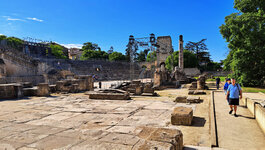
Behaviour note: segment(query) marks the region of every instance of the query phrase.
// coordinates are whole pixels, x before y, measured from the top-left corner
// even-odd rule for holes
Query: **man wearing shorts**
[[[239,84],[237,84],[235,79],[233,77],[232,80],[232,84],[229,85],[227,91],[227,98],[226,96],[227,100],[229,95],[229,103],[231,110],[230,109],[229,114],[232,114],[233,110],[234,112],[234,116],[237,117],[236,110],[237,112],[237,105],[239,105],[239,97],[241,100],[242,96],[242,90]],[[234,106],[234,111],[233,109]]]

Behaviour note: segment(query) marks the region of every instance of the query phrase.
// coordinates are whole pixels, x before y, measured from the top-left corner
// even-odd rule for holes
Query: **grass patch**
[[[225,82],[225,79],[228,77],[219,77],[221,81],[221,82]],[[216,79],[208,79],[205,81],[216,81]],[[216,76],[216,78],[217,78],[217,77]]]
[[[219,79],[220,77],[221,82],[225,82],[227,80],[224,80],[228,77],[221,77],[220,75]],[[216,79],[208,79],[205,81],[216,81]],[[193,77],[197,80],[199,77]],[[216,76],[215,78],[217,78]]]
[[[245,92],[260,92],[265,93],[265,88],[261,88],[247,87],[242,87],[244,93]]]

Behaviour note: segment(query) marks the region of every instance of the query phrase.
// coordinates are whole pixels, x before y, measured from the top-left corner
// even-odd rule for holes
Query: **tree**
[[[64,48],[60,45],[56,44],[51,44],[50,46],[52,54],[58,59],[67,59],[67,56],[63,54],[65,53],[63,52]]]
[[[104,51],[98,50],[84,50],[81,57],[81,60],[97,59],[107,59],[109,58],[109,54]]]
[[[183,51],[184,61],[184,68],[193,68],[197,66],[198,62],[198,61],[195,54],[190,51],[186,50]],[[175,51],[174,53],[173,51],[173,67],[178,66],[179,58],[179,51]],[[172,57],[170,56],[168,56],[165,63],[166,63],[166,67],[168,70],[172,70],[173,69],[172,66]]]
[[[140,52],[137,56],[137,60],[138,62],[142,62],[146,60],[146,53],[144,51],[140,51]]]
[[[112,54],[114,51],[114,49],[112,45],[108,51],[108,54]]]
[[[0,35],[0,41],[1,41],[7,38],[5,35]]]
[[[190,51],[194,53],[195,55],[196,53],[196,57],[199,62],[199,65],[202,66],[207,66],[207,63],[211,62],[210,57],[207,46],[205,43],[206,39],[203,39],[198,42],[192,42],[190,41],[186,44],[185,49]]]
[[[82,49],[83,50],[99,50],[100,52],[101,49],[98,45],[91,42],[87,42],[83,44]]]
[[[156,52],[154,51],[151,52],[149,52],[149,54],[147,56],[146,61],[148,62],[152,62],[156,61],[157,56],[156,58]]]
[[[110,54],[109,55],[109,60],[112,61],[121,61],[126,60],[125,54],[124,56],[122,53],[118,52],[114,52]]]
[[[225,17],[225,24],[220,26],[220,32],[224,38],[228,43],[229,53],[227,57],[224,61],[224,68],[228,70],[231,69],[233,73],[232,76],[236,78],[238,82],[245,86],[264,86],[265,78],[265,52],[264,54],[265,48],[265,1],[259,0],[234,0],[234,8],[238,10],[238,12]]]

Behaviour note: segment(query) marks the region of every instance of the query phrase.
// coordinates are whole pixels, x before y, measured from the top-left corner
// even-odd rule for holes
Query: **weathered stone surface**
[[[187,96],[177,96],[175,100],[175,102],[180,103],[186,103],[187,101]]]
[[[176,107],[173,111],[173,113],[171,115],[171,124],[174,125],[191,125],[193,116],[193,112],[192,108],[182,107]]]
[[[200,97],[196,96],[188,96],[187,98],[187,102],[190,103],[200,103],[201,101]]]
[[[115,100],[90,100],[87,95],[79,94],[69,94],[65,95],[56,94],[56,96],[48,97],[41,97],[27,98],[27,100],[15,101],[3,101],[0,105],[0,146],[8,149],[12,148],[17,149],[21,148],[26,149],[86,149],[132,149],[137,147],[157,147],[163,149],[168,149],[175,144],[168,143],[175,138],[166,138],[171,136],[165,131],[157,131],[162,134],[157,136],[156,129],[148,135],[153,138],[138,136],[142,129],[138,126],[151,127],[167,127],[171,110],[176,105],[173,101],[156,100],[135,100],[129,101]],[[127,93],[119,90],[113,90],[121,94]],[[160,139],[157,137],[161,137],[162,141],[155,141]],[[166,133],[166,137],[162,136]],[[144,146],[140,145],[147,144]]]
[[[37,90],[37,96],[49,96],[50,95],[49,86],[47,83],[40,83],[39,85],[38,83]]]

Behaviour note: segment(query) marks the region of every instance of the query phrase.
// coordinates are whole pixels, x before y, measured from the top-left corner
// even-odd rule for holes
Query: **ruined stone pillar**
[[[184,68],[184,64],[183,49],[183,37],[181,34],[179,37],[179,67],[182,72]]]
[[[49,96],[50,94],[49,89],[49,85],[46,83],[40,83],[39,85],[38,83],[37,90],[37,96]]]

